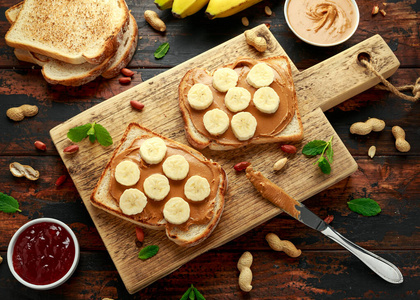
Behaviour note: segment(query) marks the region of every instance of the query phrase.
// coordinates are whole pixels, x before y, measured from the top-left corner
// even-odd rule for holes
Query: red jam
[[[13,266],[18,275],[27,282],[38,285],[45,285],[55,282],[60,279],[68,272],[72,265],[75,257],[75,245],[68,231],[59,225],[51,222],[40,222],[29,227],[18,236],[13,253]]]

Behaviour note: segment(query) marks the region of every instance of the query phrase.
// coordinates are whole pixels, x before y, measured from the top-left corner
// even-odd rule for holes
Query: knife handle
[[[388,261],[365,249],[353,243],[329,226],[321,232],[325,235],[333,240],[345,248],[353,254],[369,267],[373,271],[385,280],[389,282],[394,284],[398,284],[403,282],[403,277],[399,269],[394,265]]]

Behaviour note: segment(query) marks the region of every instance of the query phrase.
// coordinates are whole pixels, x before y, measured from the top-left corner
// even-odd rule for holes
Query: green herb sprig
[[[89,137],[90,142],[94,143],[97,139],[100,145],[105,146],[109,146],[113,144],[112,138],[107,130],[101,125],[95,122],[93,123],[88,123],[84,125],[72,128],[67,132],[67,137],[74,142],[81,142],[84,138]]]
[[[145,260],[150,258],[154,256],[158,253],[159,249],[159,246],[155,245],[149,245],[140,250],[139,255],[138,253],[138,258],[142,260]]]
[[[154,57],[157,59],[160,59],[164,57],[167,53],[170,47],[169,43],[165,42],[158,47],[154,53]]]
[[[354,199],[348,202],[347,202],[349,209],[353,211],[364,216],[374,216],[380,213],[381,209],[379,205],[375,200],[368,198],[360,198],[358,199]]]
[[[183,295],[180,299],[181,300],[205,300],[204,296],[191,284],[191,286]]]
[[[309,142],[303,147],[302,152],[305,155],[310,156],[321,155],[319,159],[314,164],[318,163],[318,166],[324,174],[330,174],[331,170],[331,165],[333,162],[333,152],[332,143],[333,137],[332,135],[328,142],[321,140],[316,140]]]
[[[0,192],[0,211],[2,211],[6,213],[10,213],[21,212],[20,208],[19,210],[19,205],[18,201],[11,196],[8,195]]]

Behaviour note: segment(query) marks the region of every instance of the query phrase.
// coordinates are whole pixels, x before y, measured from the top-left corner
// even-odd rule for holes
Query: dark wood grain
[[[304,251],[300,257],[293,259],[281,253],[270,250],[252,252],[254,260],[251,267],[253,274],[253,290],[249,293],[241,292],[238,286],[237,279],[239,272],[235,266],[242,252],[222,248],[202,255],[168,276],[151,285],[135,295],[128,295],[108,255],[104,252],[98,253],[82,252],[79,267],[75,274],[60,288],[49,291],[35,291],[24,288],[11,277],[7,268],[0,268],[0,289],[3,299],[101,299],[106,297],[116,299],[179,299],[192,283],[208,300],[217,299],[323,299],[327,298],[342,299],[369,299],[373,298],[386,299],[402,296],[413,299],[418,296],[418,283],[420,279],[418,273],[419,258],[420,251],[373,251],[377,254],[399,265],[405,280],[403,285],[391,286],[375,275],[363,264],[344,250],[329,252],[313,250]]]
[[[246,29],[241,22],[241,18],[245,16],[249,18],[251,28],[262,23],[270,24],[270,29],[294,62],[298,68],[307,68],[352,46],[376,34],[381,34],[399,58],[403,66],[411,67],[419,64],[418,47],[418,38],[419,32],[418,21],[420,17],[419,4],[412,1],[388,1],[386,18],[379,15],[372,17],[371,13],[373,5],[372,1],[359,1],[358,4],[361,14],[359,27],[354,36],[344,44],[329,48],[318,48],[304,43],[297,39],[288,27],[284,19],[283,8],[284,1],[263,1],[249,9],[229,18],[210,20],[206,19],[202,11],[183,20],[176,19],[168,11],[158,12],[169,28],[166,33],[159,33],[155,31],[144,21],[143,14],[146,9],[158,10],[152,1],[137,1],[131,0],[127,3],[138,23],[140,40],[138,50],[130,64],[132,68],[151,67],[173,67],[241,33]],[[4,38],[0,42],[0,67],[20,66],[27,65],[18,62],[13,54],[13,50],[5,44]],[[156,60],[153,56],[154,51],[162,42],[170,42],[171,49],[163,60]],[[0,16],[0,36],[4,36],[9,26],[2,12]],[[2,11],[20,1],[14,0],[4,0],[0,5]],[[270,17],[263,12],[266,5],[271,7],[274,14]]]
[[[401,62],[401,67],[389,80],[396,85],[412,84],[420,75],[420,3],[412,0],[387,0],[386,15],[371,16],[373,1],[357,0],[361,15],[359,27],[353,37],[342,45],[329,48],[319,48],[308,45],[297,39],[286,25],[283,13],[284,1],[266,0],[249,9],[229,18],[210,21],[203,17],[203,11],[183,20],[173,18],[169,11],[158,12],[167,25],[167,34],[156,33],[141,17],[146,9],[157,10],[152,1],[126,1],[138,23],[140,40],[136,54],[129,66],[136,73],[131,84],[127,86],[120,85],[117,78],[109,80],[99,78],[85,86],[72,88],[48,85],[41,76],[39,68],[17,60],[5,42],[4,36],[9,27],[3,12],[19,0],[3,0],[0,4],[0,131],[0,191],[15,197],[21,205],[22,213],[10,214],[0,213],[0,255],[5,259],[0,266],[0,299],[101,299],[107,297],[118,299],[178,299],[192,282],[209,299],[393,299],[397,298],[418,299],[420,282],[420,236],[418,216],[420,212],[420,133],[419,128],[420,104],[401,100],[387,92],[371,89],[327,111],[326,116],[359,165],[359,169],[351,176],[306,201],[305,205],[322,218],[333,214],[334,219],[331,225],[351,240],[396,264],[404,275],[404,284],[392,285],[380,279],[348,252],[319,233],[308,228],[283,213],[223,246],[203,254],[169,275],[134,295],[129,295],[70,178],[59,188],[54,185],[57,178],[68,173],[48,135],[50,129],[81,112],[131,87],[187,60],[242,33],[246,29],[240,21],[246,15],[250,21],[250,28],[263,23],[269,24],[271,31],[299,69],[304,70],[376,34],[381,35]],[[81,259],[76,272],[69,281],[59,288],[49,291],[39,292],[27,289],[13,278],[7,266],[6,252],[11,236],[24,223],[37,217],[51,217],[59,219],[70,225],[78,237],[82,252]],[[236,283],[239,273],[236,267],[237,260],[244,251],[250,251],[254,254],[252,292],[242,293]],[[264,239],[266,234],[271,232],[291,241],[304,251],[299,258],[293,259],[270,249]],[[346,201],[360,197],[370,197],[380,204],[382,212],[376,217],[363,217],[349,210]],[[386,120],[385,131],[357,137],[349,133],[351,123],[365,120],[371,116]],[[14,161],[32,165],[42,173],[37,183],[13,177],[8,170],[9,163]],[[41,109],[38,115],[18,123],[9,120],[5,115],[6,109],[26,103],[36,105]],[[404,128],[412,148],[409,153],[400,153],[395,149],[391,129],[395,124]],[[153,57],[153,52],[162,42],[169,42],[171,47],[167,55],[159,61]],[[32,144],[38,139],[47,144],[47,152],[36,150]],[[372,145],[377,146],[377,154],[373,159],[367,158],[367,150]],[[263,11],[266,4],[272,8],[273,14],[270,18]]]

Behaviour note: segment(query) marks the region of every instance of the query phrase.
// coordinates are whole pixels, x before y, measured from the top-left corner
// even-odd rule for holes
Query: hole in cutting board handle
[[[370,54],[369,54],[365,52],[362,52],[358,54],[357,59],[359,64],[362,65],[361,62],[363,60],[367,60],[369,62],[371,61],[371,57]]]

